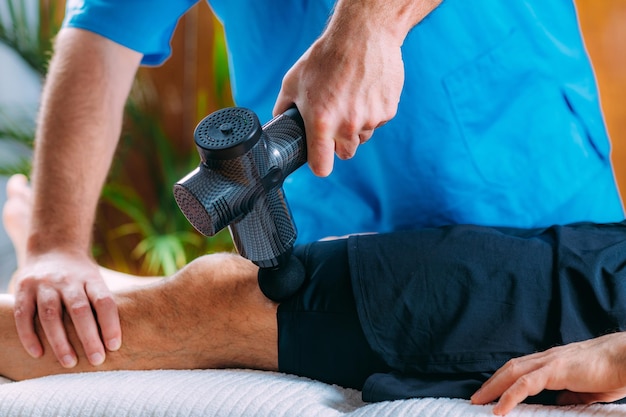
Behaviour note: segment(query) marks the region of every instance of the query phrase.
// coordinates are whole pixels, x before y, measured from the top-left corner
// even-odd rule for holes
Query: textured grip
[[[267,145],[270,149],[269,155],[273,163],[281,169],[283,173],[283,179],[305,163],[307,159],[307,153],[304,126],[301,117],[294,107],[285,113],[278,116],[263,126],[263,130],[265,134],[269,139]]]
[[[291,213],[282,188],[284,178],[306,162],[306,144],[302,122],[284,114],[278,116],[263,126],[263,133],[262,140],[267,150],[268,160],[264,172],[263,190],[255,200],[254,207],[251,212],[240,220],[231,224],[230,228],[234,243],[241,255],[252,261],[262,268],[276,267],[288,258],[297,237],[297,230],[292,218]]]
[[[254,209],[239,221],[233,223],[229,226],[234,243],[241,255],[263,268],[277,267],[285,257],[289,255],[297,236],[295,225],[291,219],[291,214],[284,198],[283,189],[277,188],[256,198]]]

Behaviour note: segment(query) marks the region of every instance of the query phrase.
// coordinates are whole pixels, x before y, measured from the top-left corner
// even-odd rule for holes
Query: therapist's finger
[[[36,305],[34,295],[28,291],[16,291],[15,298],[14,317],[16,325],[16,329],[20,342],[29,354],[34,358],[38,358],[42,356],[43,352],[43,348],[39,339],[35,331],[34,323],[34,319],[36,312]]]
[[[39,286],[37,296],[37,312],[44,333],[49,343],[54,354],[57,358],[62,366],[66,368],[71,368],[75,366],[77,362],[77,358],[75,353],[68,340],[65,328],[62,321],[62,307],[60,297],[56,290],[49,287]]]
[[[292,95],[288,95],[285,90],[286,87],[283,84],[283,89],[281,89],[274,106],[272,113],[274,117],[278,116],[286,111],[290,108],[294,106],[294,99]]]
[[[103,362],[105,357],[103,345],[99,334],[96,320],[93,313],[91,304],[83,285],[74,285],[63,290],[63,300],[76,332],[76,334],[83,348],[88,361],[93,365],[99,365]]]
[[[89,282],[86,288],[93,307],[96,313],[97,319],[101,329],[102,339],[106,347],[110,351],[116,351],[121,347],[122,341],[122,333],[118,308],[117,304],[110,290],[103,281]]]
[[[308,163],[313,173],[318,176],[323,177],[329,176],[333,169],[335,149],[336,144],[333,132],[333,128],[320,118],[316,120],[305,119],[305,127],[307,139],[307,155]]]
[[[349,138],[335,138],[335,152],[340,159],[345,160],[352,158],[356,153],[357,149],[361,142],[359,135],[354,135]]]

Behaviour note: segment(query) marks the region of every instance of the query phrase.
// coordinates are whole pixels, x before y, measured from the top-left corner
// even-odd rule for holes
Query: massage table
[[[199,370],[177,371],[170,370],[97,372],[51,376],[18,382],[0,378],[0,417],[132,417],[136,416],[215,417],[219,416],[246,417],[437,417],[491,417],[491,406],[476,406],[463,399],[427,398],[364,404],[359,391],[326,384],[301,377],[279,373],[236,369],[232,370]],[[561,407],[522,404],[510,413],[510,417],[615,417],[626,416],[626,405],[611,404]]]

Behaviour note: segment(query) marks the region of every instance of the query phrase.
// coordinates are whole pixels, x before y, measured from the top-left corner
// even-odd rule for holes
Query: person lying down
[[[294,250],[306,269],[306,283],[296,295],[279,305],[265,298],[257,287],[257,266],[235,254],[210,254],[193,261],[173,276],[116,292],[124,340],[119,351],[109,352],[102,366],[89,365],[69,318],[64,321],[77,357],[76,367],[64,368],[58,362],[38,323],[38,333],[44,345],[44,355],[36,360],[27,354],[16,335],[11,294],[0,297],[0,374],[15,381],[59,373],[116,370],[246,368],[286,372],[360,390],[366,402],[419,397],[459,397],[480,405],[498,400],[492,412],[503,416],[522,401],[555,404],[610,402],[626,397],[626,308],[626,224],[585,224],[526,230],[480,227],[464,225],[376,235],[363,235],[305,245]],[[24,177],[11,178],[3,222],[13,241],[19,261],[23,255],[30,208],[30,189]],[[103,271],[110,281],[145,282],[113,271]]]

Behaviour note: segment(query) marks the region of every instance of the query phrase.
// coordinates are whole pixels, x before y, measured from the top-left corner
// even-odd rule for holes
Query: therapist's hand
[[[117,306],[110,291],[105,284],[95,263],[88,256],[58,252],[27,258],[25,264],[15,273],[15,318],[19,339],[30,355],[36,358],[43,354],[42,344],[35,332],[34,320],[38,318],[48,341],[55,355],[63,367],[70,368],[77,364],[76,350],[69,343],[62,319],[65,310],[71,319],[89,362],[93,365],[99,365],[105,360],[106,350],[115,351],[121,346],[121,330]]]
[[[352,158],[359,146],[371,137],[374,130],[395,116],[404,80],[404,70],[400,47],[402,41],[381,30],[370,21],[364,22],[356,17],[347,24],[332,21],[327,29],[285,75],[280,93],[274,109],[275,115],[283,112],[295,103],[304,118],[307,138],[308,162],[312,171],[319,176],[326,176],[332,172],[334,153],[341,159]]]
[[[308,152],[308,161],[311,169],[317,176],[327,176],[332,171],[334,152],[341,160],[353,157],[359,145],[370,139],[375,128],[389,120],[395,115],[404,79],[404,72],[399,45],[391,46],[383,39],[368,41],[366,36],[349,37],[336,34],[324,36],[314,43],[284,77],[282,88],[273,113],[277,114],[286,110],[292,103],[296,104],[305,122]]]
[[[319,176],[329,175],[333,168],[334,152],[339,158],[346,159],[353,157],[359,145],[367,141],[372,135],[375,129],[395,117],[404,81],[404,66],[400,49],[409,31],[440,4],[442,0],[364,0],[357,2],[350,0],[337,0],[330,21],[322,34],[286,74],[274,110],[274,115],[280,114],[296,103],[305,123],[309,164],[312,171]]]
[[[493,409],[494,414],[505,415],[526,398],[537,394],[544,390],[562,391],[557,398],[557,402],[562,405],[573,404],[587,404],[597,402],[610,402],[626,397],[626,333],[614,333],[594,339],[553,348],[546,351],[529,355],[511,360],[495,373],[471,398],[473,404],[486,404],[499,398]]]

